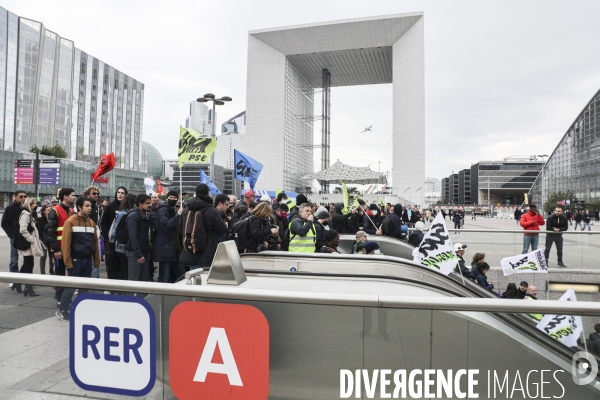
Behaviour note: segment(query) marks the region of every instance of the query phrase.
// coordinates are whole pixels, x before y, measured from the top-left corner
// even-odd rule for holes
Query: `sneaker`
[[[60,319],[64,321],[68,321],[70,320],[70,316],[68,311],[64,311],[58,310],[57,309],[56,314]]]
[[[558,267],[561,268],[567,268],[566,264],[565,266],[564,264],[561,260],[559,263],[558,261]]]

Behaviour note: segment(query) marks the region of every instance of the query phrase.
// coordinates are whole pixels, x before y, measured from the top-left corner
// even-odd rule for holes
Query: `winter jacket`
[[[127,189],[121,186],[116,189],[115,193],[114,200],[105,207],[100,221],[100,225],[101,233],[105,240],[105,243],[107,243],[107,249],[112,246],[113,247],[115,246],[108,241],[109,231],[114,219],[119,212],[120,204],[121,204],[117,199],[117,193],[119,189],[123,189],[127,195]]]
[[[29,211],[22,209],[21,213],[18,219],[18,225],[19,232],[31,245],[34,244],[35,237],[39,237],[36,224],[36,220]],[[33,256],[32,250],[30,246],[27,250],[18,250],[19,256]],[[33,228],[31,234],[28,228]]]
[[[585,213],[582,213],[582,221],[585,223],[589,223],[591,219],[589,214],[587,212],[583,212]]]
[[[269,237],[271,234],[271,228],[270,219],[268,218],[261,219],[255,216],[251,216],[248,222],[249,228],[249,232],[250,236],[248,241],[247,250],[251,252],[257,252],[266,250],[263,243],[268,242]]]
[[[7,235],[10,239],[14,239],[19,229],[19,219],[22,210],[21,203],[17,201],[13,201],[10,205],[5,208],[2,218],[1,222],[1,226]]]
[[[408,209],[405,209],[402,214],[402,221],[406,223],[416,223],[418,220],[418,213],[413,210],[411,210],[411,215],[409,219],[408,213]]]
[[[524,229],[526,231],[525,236],[538,236],[538,233],[526,233],[532,231],[540,231],[539,227],[545,224],[543,217],[539,214],[533,214],[530,210],[521,216],[520,224]]]
[[[156,237],[153,246],[153,261],[158,262],[173,262],[177,260],[177,228],[179,223],[180,217],[175,210],[175,208],[170,206],[166,203],[159,203],[157,212],[156,213]],[[150,212],[148,218],[152,219]]]
[[[89,217],[95,224],[97,226],[98,226],[99,218],[99,209],[97,203],[98,202],[92,201],[92,209],[90,214]]]
[[[453,222],[460,222],[464,217],[464,215],[459,211],[455,211],[452,218],[453,220]]]
[[[408,242],[414,246],[419,246],[423,240],[424,234],[423,232],[419,230],[415,230],[409,234],[409,237]]]
[[[346,224],[346,219],[352,214],[350,213],[344,215],[342,212],[344,205],[341,203],[335,203],[335,213],[331,221],[331,228],[335,230],[340,234],[344,234],[347,233]]]
[[[516,220],[520,220],[522,215],[522,211],[520,209],[516,209],[514,213],[514,219]]]
[[[58,215],[56,210],[52,209],[48,215],[48,223],[46,226],[46,234],[48,239],[49,249],[53,252],[61,252],[61,247],[57,239],[57,234],[56,229],[58,226]],[[73,214],[72,210],[61,202],[58,206],[63,208],[69,216]]]
[[[479,285],[488,290],[492,290],[495,286],[491,284],[488,284],[487,277],[487,276],[483,274],[477,269],[476,270],[476,280]]]
[[[90,217],[82,217],[77,214],[72,214],[64,224],[61,245],[61,249],[65,266],[68,270],[73,267],[73,259],[82,258],[88,258],[93,257],[94,263],[94,267],[98,269],[100,262],[100,256],[98,244],[98,230],[96,225]]]
[[[314,226],[316,231],[315,252],[318,252],[322,247],[326,245],[325,240],[325,234],[326,230],[324,226],[317,220],[316,219],[312,222],[314,222]]]
[[[150,225],[151,223],[148,216],[136,207],[131,210],[127,213],[126,219],[127,228],[129,237],[129,241],[126,250],[133,253],[137,259],[148,256],[151,251],[150,236]]]
[[[390,229],[390,236],[400,239],[404,238],[403,237],[402,232],[402,218],[403,212],[401,204],[396,204],[394,207],[394,213],[390,215],[389,219],[390,221],[389,225]]]
[[[362,228],[367,234],[376,234],[376,232],[380,225],[378,216],[376,216],[372,215],[371,211],[369,210],[368,209],[367,214],[363,219],[363,223]]]
[[[471,280],[475,280],[476,278],[476,273],[477,269],[476,269],[472,272],[466,267],[464,259],[460,256],[456,256],[458,257],[458,265],[457,265],[454,270],[458,273],[463,275],[462,276],[466,278]],[[459,270],[460,267],[460,272]]]
[[[221,213],[213,204],[213,200],[209,196],[197,195],[197,197],[191,198],[187,203],[187,205],[180,218],[178,229],[180,235],[183,239],[184,225],[188,213],[192,211],[201,211],[208,240],[206,248],[203,252],[194,253],[187,251],[182,251],[179,260],[182,266],[209,268],[211,266],[218,243],[218,238],[223,236],[227,231],[227,227],[222,218]]]
[[[564,231],[568,231],[568,223],[567,218],[563,215],[559,217],[554,214],[552,214],[546,221],[546,230],[549,231],[553,231],[554,228],[558,228],[560,232]]]
[[[151,242],[153,246],[153,250],[157,238],[158,230],[158,210],[162,203],[159,202],[156,206],[156,207],[152,205],[148,214],[148,216],[151,222]],[[167,204],[166,202],[163,204]],[[155,261],[157,260],[152,260]]]
[[[576,222],[581,222],[583,218],[583,214],[580,212],[578,212],[576,213],[574,218]]]
[[[344,233],[350,234],[354,234],[359,231],[362,226],[362,221],[363,217],[361,216],[360,215],[358,211],[355,213],[350,213],[346,218],[346,232]]]
[[[319,253],[334,254],[340,254],[340,252],[336,249],[338,248],[333,248],[326,246],[322,246],[319,251]]]

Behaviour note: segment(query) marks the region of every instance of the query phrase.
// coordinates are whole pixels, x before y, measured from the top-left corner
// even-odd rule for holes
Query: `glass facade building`
[[[58,144],[66,150],[70,159],[95,163],[102,154],[114,152],[117,160],[116,167],[136,171],[142,171],[142,149],[144,84],[75,47],[74,42],[46,29],[42,23],[17,16],[0,6],[0,113],[4,117],[0,129],[0,150],[28,152],[32,146],[53,146]]]
[[[587,202],[600,200],[600,91],[598,91],[588,103],[570,126],[549,158],[546,163],[543,176],[544,184],[544,193],[546,197],[559,191],[572,191],[576,198]],[[537,203],[541,203],[542,189],[542,173],[537,178],[531,190],[532,200]]]

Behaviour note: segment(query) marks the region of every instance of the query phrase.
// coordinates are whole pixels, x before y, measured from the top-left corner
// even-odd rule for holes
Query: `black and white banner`
[[[517,273],[548,273],[548,265],[541,248],[536,250],[527,254],[523,254],[515,256],[503,258],[501,261],[501,267],[502,267],[504,276],[508,276]]]
[[[537,328],[543,331],[553,338],[570,347],[577,346],[577,340],[580,336],[583,330],[582,320],[581,316],[567,315],[545,315],[539,323],[538,322]],[[573,288],[571,288],[560,297],[559,301],[577,301],[575,293]]]
[[[458,259],[453,249],[453,244],[450,238],[442,213],[438,213],[431,226],[424,236],[420,245],[413,250],[413,261],[441,272],[446,275],[450,274],[456,266]]]

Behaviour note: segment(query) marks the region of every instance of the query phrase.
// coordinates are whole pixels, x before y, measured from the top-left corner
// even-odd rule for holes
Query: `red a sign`
[[[269,328],[267,319],[261,311],[254,307],[245,305],[197,302],[188,301],[178,305],[172,312],[169,325],[170,335],[170,383],[173,391],[179,400],[194,399],[251,399],[260,400],[267,399],[269,394]]]

